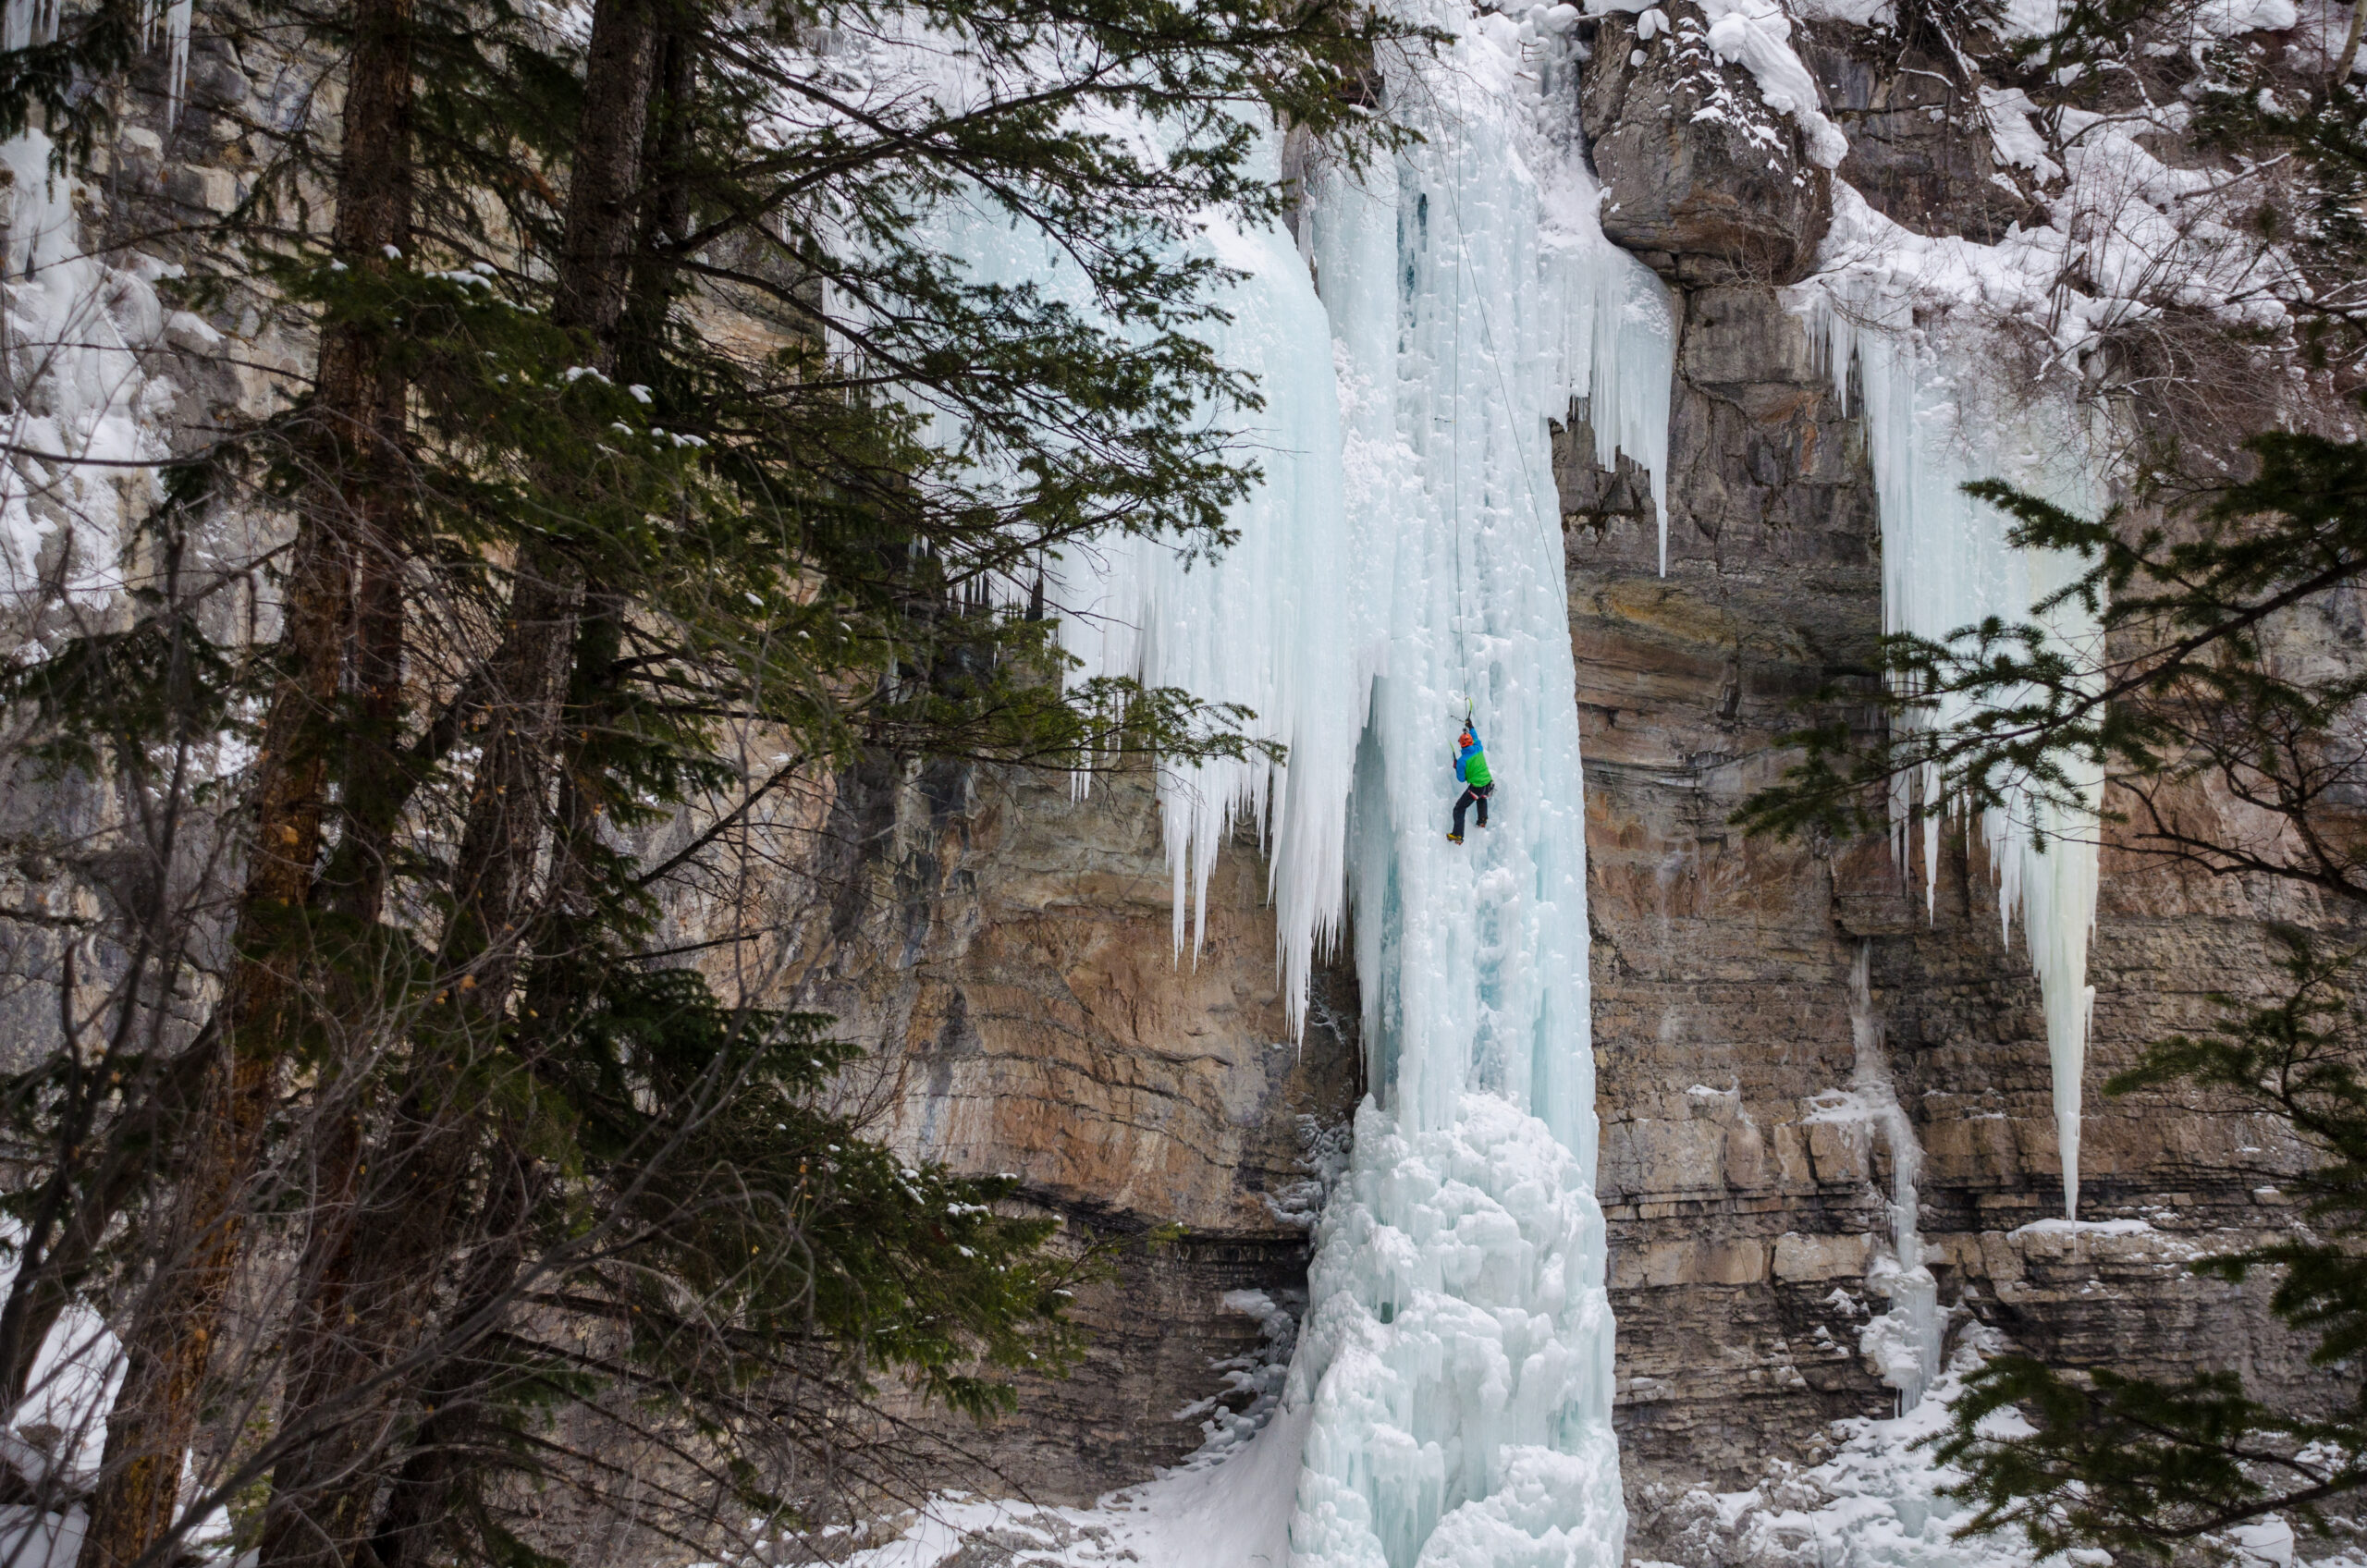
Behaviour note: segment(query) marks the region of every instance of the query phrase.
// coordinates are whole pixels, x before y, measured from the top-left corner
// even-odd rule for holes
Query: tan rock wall
[[[1030,1382],[1019,1415],[984,1434],[963,1434],[976,1461],[942,1483],[1013,1488],[1046,1501],[1085,1501],[1198,1446],[1202,1415],[1178,1413],[1228,1394],[1227,1366],[1264,1351],[1257,1319],[1223,1300],[1237,1290],[1303,1301],[1307,1226],[1319,1201],[1306,1164],[1310,1139],[1346,1121],[1357,1093],[1353,983],[1336,966],[1318,974],[1314,1018],[1301,1041],[1288,1039],[1275,963],[1275,929],[1255,841],[1240,838],[1221,855],[1209,887],[1206,945],[1177,955],[1156,802],[1146,778],[1103,780],[1080,802],[1061,779],[951,766],[903,773],[861,768],[841,779],[819,861],[828,906],[800,997],[877,1052],[879,1129],[903,1148],[965,1170],[1015,1172],[1031,1200],[1064,1219],[1073,1243],[1109,1246],[1115,1275],[1080,1291],[1078,1317],[1095,1334],[1086,1363],[1071,1379]]]
[[[1961,1303],[2030,1349],[2077,1364],[2235,1365],[2296,1398],[2312,1392],[2297,1348],[2252,1297],[2195,1278],[2180,1263],[2258,1234],[2284,1213],[2252,1190],[2292,1158],[2272,1130],[2169,1097],[2114,1102],[2100,1085],[2150,1040],[2203,1016],[2202,993],[2258,986],[2266,975],[2260,917],[2314,913],[2274,890],[2207,885],[2109,852],[2091,976],[2098,987],[2088,1078],[2083,1217],[2146,1219],[2156,1229],[2132,1236],[2054,1235],[2017,1228],[2061,1211],[2049,1069],[2034,978],[2017,932],[2002,941],[1988,872],[1956,834],[1944,839],[1936,909],[1928,919],[1879,843],[1803,848],[1740,838],[1726,820],[1748,791],[1779,773],[1779,737],[1821,711],[1846,713],[1847,693],[1865,690],[1880,623],[1879,530],[1857,423],[1844,417],[1798,327],[1768,292],[1739,287],[1686,296],[1673,434],[1669,575],[1656,573],[1653,528],[1633,477],[1604,474],[1586,456],[1591,437],[1564,438],[1559,452],[1588,785],[1601,1188],[1610,1224],[1613,1304],[1620,1318],[1618,1423],[1636,1527],[1631,1554],[1657,1556],[1665,1506],[1690,1485],[1735,1486],[1776,1460],[1812,1458],[1833,1418],[1889,1412],[1896,1398],[1856,1354],[1857,1328],[1884,1305],[1865,1288],[1868,1267],[1888,1243],[1892,1151],[1874,1130],[1818,1116],[1851,1081],[1850,965],[1870,942],[1870,996],[1923,1154],[1920,1221],[1945,1303]],[[1809,699],[1833,686],[1843,707],[1821,709]]]

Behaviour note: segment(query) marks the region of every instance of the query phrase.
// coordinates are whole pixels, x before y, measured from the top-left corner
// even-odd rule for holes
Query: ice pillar
[[[1567,56],[1531,22],[1439,14],[1458,40],[1438,63],[1392,78],[1392,107],[1414,118],[1425,140],[1388,165],[1324,181],[1311,215],[1310,250],[1337,345],[1357,674],[1368,692],[1355,757],[1346,857],[1373,1098],[1359,1112],[1354,1158],[1318,1230],[1310,1312],[1286,1399],[1313,1405],[1290,1538],[1301,1568],[1617,1564],[1625,1525],[1611,1420],[1613,1324],[1604,1290],[1604,1229],[1592,1192],[1596,1133],[1588,1011],[1583,793],[1563,549],[1548,425],[1583,395],[1598,435],[1662,476],[1673,333],[1665,295],[1648,271],[1600,238],[1592,183],[1538,90]],[[1498,779],[1488,829],[1447,842],[1453,735],[1468,711]]]

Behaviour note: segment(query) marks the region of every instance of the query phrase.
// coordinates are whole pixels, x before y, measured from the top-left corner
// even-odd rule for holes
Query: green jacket
[[[1492,786],[1492,775],[1487,762],[1476,728],[1469,728],[1473,739],[1471,744],[1460,750],[1456,763],[1456,777],[1474,790],[1485,789]]]

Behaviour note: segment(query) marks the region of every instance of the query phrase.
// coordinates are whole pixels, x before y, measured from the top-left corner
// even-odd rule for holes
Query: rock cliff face
[[[2205,991],[2245,988],[2263,972],[2262,904],[2111,852],[2090,976],[2095,986],[2081,1217],[2146,1219],[2152,1231],[2107,1238],[2019,1229],[2062,1212],[2047,1055],[2038,995],[2018,931],[2003,940],[1988,867],[1949,835],[1930,917],[1878,843],[1809,850],[1739,838],[1726,822],[1744,796],[1781,771],[1780,735],[1810,717],[1797,706],[1823,688],[1863,680],[1879,627],[1878,534],[1861,442],[1797,326],[1767,291],[1726,287],[1686,294],[1673,441],[1670,575],[1658,578],[1650,518],[1619,505],[1619,482],[1572,456],[1564,468],[1573,635],[1585,711],[1602,1197],[1611,1227],[1623,1456],[1640,1556],[1658,1556],[1664,1509],[1692,1485],[1733,1488],[1776,1458],[1811,1459],[1835,1416],[1890,1414],[1897,1398],[1856,1352],[1865,1313],[1883,1310],[1865,1276],[1888,1237],[1892,1151],[1877,1128],[1832,1115],[1857,1070],[1850,972],[1863,948],[1888,1070],[1922,1149],[1920,1223],[1943,1294],[2035,1352],[2075,1363],[2136,1358],[2162,1367],[2227,1364],[2304,1392],[2300,1350],[2258,1311],[2178,1267],[2193,1246],[2232,1244],[2282,1221],[2270,1173],[2289,1156],[2263,1129],[2186,1104],[2106,1100],[2093,1089],[2150,1041],[2201,1016]]]
[[[1238,837],[1211,880],[1206,943],[1197,955],[1174,951],[1168,872],[1147,779],[1103,780],[1081,802],[1060,780],[950,766],[892,777],[862,770],[841,780],[826,831],[816,953],[801,995],[880,1052],[879,1125],[902,1146],[968,1170],[1016,1172],[1032,1200],[1062,1218],[1075,1244],[1102,1246],[1110,1272],[1079,1291],[1078,1317],[1095,1335],[1086,1361],[1071,1378],[1029,1385],[1019,1415],[985,1434],[964,1435],[981,1486],[1013,1486],[1043,1501],[1085,1501],[1197,1448],[1207,1420],[1269,1352],[1265,1306],[1303,1304],[1309,1227],[1320,1205],[1320,1170],[1361,1090],[1354,979],[1338,964],[1319,971],[1304,1040],[1287,1039],[1262,865],[1253,838]]]
[[[1727,819],[1786,762],[1780,737],[1865,689],[1881,621],[1878,517],[1860,423],[1846,416],[1801,328],[1764,281],[1687,287],[1704,270],[1678,255],[1657,263],[1684,299],[1672,425],[1668,576],[1656,575],[1653,529],[1634,477],[1594,469],[1586,439],[1561,447],[1572,623],[1586,735],[1602,1197],[1611,1225],[1625,1470],[1641,1557],[1660,1554],[1672,1501],[1693,1485],[1734,1486],[1776,1459],[1814,1457],[1834,1416],[1890,1412],[1897,1399],[1857,1354],[1868,1263],[1887,1243],[1892,1150],[1877,1128],[1834,1112],[1858,1071],[1850,973],[1863,954],[1877,1048],[1921,1148],[1919,1225],[1947,1303],[2054,1360],[2234,1366],[2298,1399],[2311,1394],[2300,1348],[2258,1308],[2179,1268],[2195,1248],[2234,1245],[2284,1223],[2273,1175],[2296,1157],[2271,1131],[2190,1103],[2104,1099],[2095,1088],[2153,1040],[2205,1016],[2204,992],[2251,988],[2265,974],[2262,920],[2318,913],[2277,894],[2201,881],[2106,847],[2103,905],[2093,944],[2082,1219],[2145,1219],[2152,1230],[2112,1238],[2021,1228],[2062,1212],[2044,1026],[2020,931],[2002,935],[1991,870],[1956,832],[1944,837],[1937,897],[1928,913],[1879,842],[1805,848],[1738,838]],[[1910,51],[1870,61],[1823,40],[1805,52],[1853,146],[1837,173],[1900,223],[1986,239],[2017,204],[1970,115],[1971,83]],[[1618,125],[1590,126],[1612,204],[1657,170],[1601,158]],[[1614,46],[1597,49],[1595,76],[1618,73]]]
[[[1870,1066],[1894,1084],[1921,1149],[1919,1221],[1946,1304],[2060,1361],[2235,1366],[2299,1400],[2312,1393],[2299,1347],[2240,1293],[2183,1272],[2193,1250],[2238,1244],[2285,1222],[2274,1178],[2297,1157],[2268,1130],[2194,1103],[2103,1097],[2096,1087],[2150,1040],[2205,1015],[2205,992],[2253,988],[2265,974],[2263,920],[2321,914],[2270,890],[2202,881],[2108,848],[2096,939],[2082,1218],[2145,1219],[2119,1234],[2025,1226],[2060,1214],[2061,1192],[2039,993],[2017,930],[2002,935],[1990,869],[1958,833],[1944,837],[1937,898],[1928,913],[1881,843],[1794,845],[1743,839],[1728,818],[1785,764],[1781,735],[1868,685],[1880,623],[1879,522],[1863,436],[1776,288],[1809,264],[1828,220],[1831,184],[1782,127],[1772,158],[1747,124],[1693,129],[1695,102],[1741,84],[1654,61],[1634,18],[1600,22],[1582,104],[1613,236],[1646,255],[1677,292],[1681,327],[1672,423],[1668,575],[1659,575],[1645,475],[1596,469],[1581,408],[1557,447],[1588,795],[1595,1043],[1632,1556],[1680,1555],[1673,1508],[1688,1488],[1736,1486],[1775,1460],[1816,1457],[1835,1417],[1891,1412],[1898,1397],[1859,1352],[1897,1151],[1877,1125],[1836,1112],[1839,1095]],[[1098,1236],[1181,1224],[1184,1240],[1129,1256],[1086,1305],[1101,1341],[1078,1379],[1031,1390],[1022,1415],[983,1443],[984,1458],[1038,1498],[1078,1501],[1184,1452],[1261,1341],[1242,1289],[1287,1304],[1301,1280],[1319,1145],[1359,1096],[1352,976],[1327,971],[1305,1044],[1285,1043],[1256,845],[1240,839],[1212,886],[1208,947],[1178,960],[1149,791],[1122,786],[1075,802],[1056,788],[971,776],[852,783],[839,812],[852,892],[808,993],[882,1044],[897,1068],[889,1117],[911,1145],[972,1169],[1020,1170],[1039,1200]],[[1903,224],[1989,239],[2029,206],[1992,157],[1970,81],[1889,39],[1887,55],[1852,52],[1837,31],[1804,50],[1853,151],[1835,173]]]
[[[1828,176],[1784,120],[1699,118],[1713,98],[1757,101],[1740,72],[1676,57],[1701,14],[1681,0],[1653,38],[1624,16],[1595,24],[1594,62],[1576,100],[1608,190],[1605,230],[1650,260],[1677,292],[1681,327],[1669,464],[1669,572],[1661,577],[1644,475],[1596,469],[1578,410],[1558,446],[1570,610],[1586,749],[1595,1044],[1632,1555],[1671,1555],[1673,1506],[1688,1487],[1737,1484],[1775,1459],[1814,1455],[1834,1417],[1887,1411],[1896,1399],[1858,1351],[1896,1151],[1870,1125],[1831,1114],[1861,1066],[1852,1011],[1868,1020],[1921,1149],[1920,1222],[1948,1303],[2062,1361],[2234,1365],[2300,1399],[2312,1393],[2298,1349],[2250,1303],[2180,1269],[2190,1247],[2235,1244],[2284,1222],[2275,1177],[2295,1156],[2266,1129],[2199,1105],[2095,1093],[2148,1040],[2203,1016],[2205,993],[2260,984],[2266,917],[2320,919],[2308,904],[2249,886],[2207,883],[2108,850],[2095,946],[2084,1216],[2149,1220],[2128,1235],[2022,1229],[2059,1211],[2060,1187],[2038,993],[2017,934],[2002,937],[1988,868],[1951,835],[1929,916],[1878,844],[1793,846],[1743,839],[1727,819],[1785,760],[1780,739],[1827,688],[1864,690],[1881,622],[1878,521],[1863,438],[1775,290],[1813,261],[1839,178],[1910,227],[1992,239],[2030,202],[1992,157],[1972,87],[1949,62],[1816,31],[1804,52],[1852,153]],[[1010,1170],[1110,1267],[1080,1297],[1095,1347],[1074,1378],[1028,1386],[1018,1415],[973,1437],[971,1483],[1080,1502],[1182,1457],[1276,1346],[1273,1312],[1304,1292],[1307,1231],[1362,1084],[1355,977],[1341,962],[1320,971],[1306,1037],[1287,1038],[1257,845],[1238,837],[1210,885],[1206,946],[1177,955],[1156,807],[1145,780],[1105,781],[1081,801],[1061,781],[954,766],[845,776],[826,807],[796,994],[875,1049],[877,1115],[905,1147],[974,1171]],[[217,211],[242,193],[237,112],[289,90],[243,75],[229,46],[200,35],[169,172],[136,136],[117,153],[118,186]],[[236,372],[174,340],[188,423],[215,409],[260,406],[280,327],[248,312]],[[2309,631],[2339,652],[2362,642],[2355,606]]]
[[[1831,214],[1831,174],[1806,156],[1797,129],[1764,105],[1748,70],[1720,61],[1705,44],[1706,24],[1699,7],[1679,0],[1663,10],[1603,18],[1592,45],[1601,67],[1586,72],[1580,115],[1593,160],[1607,190],[1601,224],[1607,237],[1685,285],[1713,286],[1744,280],[1791,282],[1812,267]]]

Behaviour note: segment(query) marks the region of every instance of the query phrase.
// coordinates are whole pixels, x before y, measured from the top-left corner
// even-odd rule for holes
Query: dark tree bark
[[[470,1057],[505,1030],[527,939],[569,878],[562,864],[545,867],[555,812],[575,815],[577,792],[564,788],[561,719],[585,617],[585,576],[570,540],[542,535],[519,549],[503,637],[489,660],[477,724],[484,749],[458,852],[440,967],[447,982],[409,1091],[395,1109],[352,1202],[343,1256],[320,1261],[310,1319],[319,1327],[316,1354],[286,1404],[283,1427],[296,1444],[276,1469],[259,1568],[327,1568],[423,1552],[465,1467],[446,1451],[468,1419],[473,1348],[497,1319],[500,1296],[524,1263],[525,1209],[495,1193],[479,1206],[465,1201],[475,1168],[502,1141],[485,1108],[450,1096]],[[612,371],[637,248],[643,153],[661,36],[652,0],[605,0],[595,10],[588,55],[585,106],[572,169],[553,318],[589,336],[595,369]],[[435,1284],[462,1252],[474,1257],[450,1311],[435,1311]],[[374,1531],[368,1517],[399,1439],[409,1452]],[[532,1175],[519,1169],[505,1182],[513,1192]]]
[[[197,1429],[201,1390],[243,1241],[245,1209],[281,1064],[298,1023],[311,957],[304,930],[323,835],[334,715],[353,609],[352,560],[388,503],[380,492],[402,428],[401,386],[386,370],[386,341],[370,324],[348,324],[324,335],[314,410],[324,469],[299,516],[280,648],[284,669],[264,723],[254,838],[234,937],[237,958],[221,1009],[223,1022],[170,1234],[129,1340],[127,1375],[113,1415],[79,1568],[128,1568],[155,1561],[172,1537],[183,1457]],[[410,240],[412,0],[356,0],[356,43],[344,105],[334,252],[350,266],[380,268]]]

